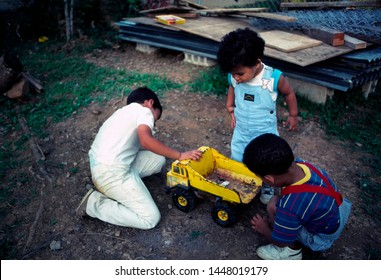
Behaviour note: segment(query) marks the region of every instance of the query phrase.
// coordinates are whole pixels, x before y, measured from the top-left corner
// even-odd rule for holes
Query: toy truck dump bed
[[[223,226],[230,226],[235,222],[234,205],[241,204],[249,204],[254,198],[259,191],[262,184],[261,179],[249,170],[243,163],[235,161],[221,154],[216,150],[209,147],[203,146],[198,149],[203,153],[202,158],[198,161],[189,160],[173,161],[171,170],[167,174],[167,188],[169,192],[173,191],[173,200],[177,208],[185,212],[192,210],[195,206],[196,197],[195,193],[205,193],[213,195],[217,201],[212,210],[212,218],[219,224]]]

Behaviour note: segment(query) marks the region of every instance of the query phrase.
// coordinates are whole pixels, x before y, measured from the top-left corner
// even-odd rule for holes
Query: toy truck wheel
[[[231,206],[225,203],[221,202],[218,202],[213,206],[212,211],[212,217],[215,222],[219,225],[223,227],[227,227],[231,226],[235,223],[237,219],[235,213],[235,212]]]
[[[189,212],[189,211],[194,209],[196,205],[196,197],[193,191],[184,189],[182,188],[177,188],[173,194],[172,196],[173,200],[174,203],[177,208],[184,212]]]

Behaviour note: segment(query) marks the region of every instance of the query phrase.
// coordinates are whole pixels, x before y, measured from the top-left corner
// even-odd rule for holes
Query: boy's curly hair
[[[286,173],[289,168],[294,160],[294,157],[292,149],[286,141],[280,137],[274,134],[267,133],[259,136],[254,139],[249,143],[245,149],[243,156],[243,163],[247,166],[249,170],[256,174],[260,176],[271,175],[280,175]]]
[[[254,66],[258,61],[258,59],[263,59],[265,42],[255,31],[248,28],[242,29],[240,28],[227,34],[223,37],[220,43],[219,49],[217,53],[217,62],[221,70],[226,73],[231,71],[238,66]]]

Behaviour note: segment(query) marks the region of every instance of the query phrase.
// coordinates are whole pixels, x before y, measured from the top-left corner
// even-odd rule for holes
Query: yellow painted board
[[[307,37],[308,36],[299,35],[288,32],[277,30],[271,30],[273,31],[260,32],[259,35],[265,40],[265,44],[267,47],[276,49],[285,52],[292,52],[321,45],[323,42],[318,40]]]

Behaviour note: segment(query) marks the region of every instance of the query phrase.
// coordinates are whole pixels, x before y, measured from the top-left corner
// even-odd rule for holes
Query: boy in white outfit
[[[156,121],[160,119],[162,112],[162,107],[156,94],[145,86],[131,92],[127,100],[127,105],[115,112],[102,126],[97,134],[89,152],[89,156],[92,179],[96,189],[90,189],[82,200],[76,211],[79,216],[87,215],[115,225],[144,229],[152,229],[157,225],[161,217],[158,209],[152,197],[141,178],[160,172],[165,163],[165,158],[177,159],[181,160],[186,159],[200,160],[201,152],[197,150],[182,152],[172,149],[153,137],[152,130]]]

